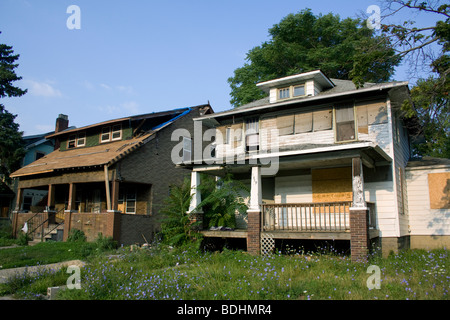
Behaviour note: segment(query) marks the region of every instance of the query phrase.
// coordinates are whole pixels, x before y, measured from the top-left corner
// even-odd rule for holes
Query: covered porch
[[[246,240],[248,252],[256,254],[273,251],[275,239],[331,240],[346,240],[350,242],[352,259],[359,260],[367,256],[370,239],[378,237],[376,201],[366,201],[366,193],[371,191],[364,188],[364,171],[377,170],[377,167],[390,167],[390,158],[382,151],[374,148],[364,147],[350,150],[328,151],[315,153],[278,155],[278,170],[270,175],[264,175],[264,168],[268,166],[258,161],[251,162],[249,158],[245,164],[230,164],[219,166],[194,166],[191,179],[192,201],[189,212],[195,221],[202,220],[202,212],[198,208],[202,196],[195,187],[200,184],[200,173],[222,176],[226,172],[231,172],[236,179],[247,181],[250,188],[247,215],[235,230],[202,230],[204,237],[231,238],[240,238]]]

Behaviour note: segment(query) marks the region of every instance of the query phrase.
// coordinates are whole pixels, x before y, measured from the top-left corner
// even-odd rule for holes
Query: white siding
[[[296,175],[298,176],[293,176],[275,177],[275,203],[307,203],[312,202],[312,182],[311,175]]]
[[[365,192],[365,198],[367,202],[376,202],[377,218],[377,225],[382,237],[393,237],[397,235],[396,220],[397,211],[396,208],[396,199],[395,194],[393,190],[393,185],[392,181],[384,181],[382,182],[373,182],[364,184]]]
[[[408,208],[409,216],[409,226],[411,235],[450,235],[450,209],[430,209],[430,201],[428,183],[428,173],[450,172],[450,168],[445,169],[426,169],[412,170],[408,169],[406,172]]]

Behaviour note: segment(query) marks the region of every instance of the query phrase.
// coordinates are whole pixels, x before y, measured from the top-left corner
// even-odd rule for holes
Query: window
[[[303,84],[301,85],[296,85],[284,88],[278,89],[278,100],[286,99],[296,97],[305,96],[306,94],[305,89],[305,85]]]
[[[122,138],[122,127],[119,123],[119,125],[115,125],[111,127],[106,127],[102,128],[101,137],[101,141],[102,143],[112,141],[121,140]]]
[[[86,134],[84,133],[80,133],[79,135],[78,133],[77,140],[77,147],[80,147],[85,146],[86,140]]]
[[[257,118],[250,118],[248,119],[247,119],[245,124],[246,148],[247,151],[255,151],[259,149],[259,119]]]
[[[304,96],[305,94],[305,89],[304,85],[299,85],[301,86],[294,86],[293,91],[293,96],[295,97],[300,96]]]
[[[45,153],[40,151],[36,151],[35,156],[35,160],[37,160],[45,156],[46,155]]]
[[[336,104],[335,109],[336,141],[339,142],[349,141],[356,140],[356,131],[354,110],[353,106],[353,102],[349,102],[351,103],[346,103]]]
[[[191,139],[186,137],[183,137],[183,162],[187,162],[191,161],[192,158]]]
[[[231,127],[227,127],[226,130],[226,144],[230,144],[231,142],[231,129],[232,131]]]
[[[68,149],[73,148],[77,147],[76,146],[76,140],[77,136],[75,135],[70,135],[69,138],[67,146]]]
[[[122,129],[121,125],[116,125],[112,127],[112,140],[120,140],[122,137]]]
[[[119,210],[125,213],[134,214],[136,213],[136,201],[137,203],[136,189],[132,188],[127,188],[124,190],[120,190],[119,195],[118,202],[118,206]]]
[[[282,88],[284,89],[279,89],[279,99],[283,99],[290,98],[290,88]]]
[[[111,132],[111,128],[110,127],[106,127],[102,129],[101,138],[101,142],[106,142],[110,141]]]

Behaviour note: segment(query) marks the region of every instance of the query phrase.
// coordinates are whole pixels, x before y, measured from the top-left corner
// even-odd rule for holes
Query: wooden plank
[[[428,173],[428,185],[430,201],[430,209],[450,209],[450,172],[443,172],[441,173]]]
[[[293,134],[294,132],[294,116],[292,113],[291,115],[277,116],[277,127],[279,131],[279,135],[286,135]]]
[[[313,129],[313,113],[311,112],[305,112],[303,113],[295,114],[295,132],[296,134],[300,133],[311,132]]]
[[[333,110],[329,109],[328,110],[324,110],[314,111],[313,114],[313,130],[315,131],[319,131],[332,129],[332,111]]]

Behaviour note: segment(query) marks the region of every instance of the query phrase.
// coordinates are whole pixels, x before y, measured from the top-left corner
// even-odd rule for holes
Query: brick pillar
[[[248,216],[247,235],[247,251],[251,254],[260,254],[261,221],[261,210],[262,196],[261,173],[261,168],[257,166],[252,167],[251,178],[250,205],[247,211]]]
[[[112,237],[113,239],[114,240],[119,241],[120,239],[120,233],[121,213],[119,212],[111,210],[107,212],[107,224],[105,237]]]
[[[368,210],[363,208],[350,208],[350,224],[351,238],[350,242],[351,246],[351,258],[353,262],[360,261],[367,261],[369,244],[369,237],[368,214]]]

